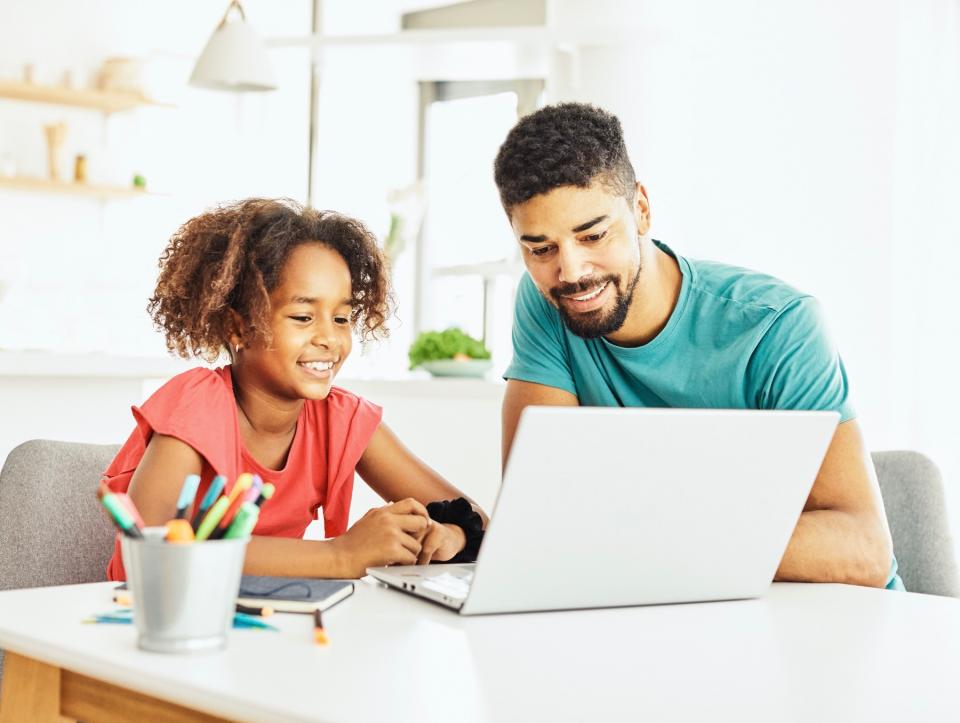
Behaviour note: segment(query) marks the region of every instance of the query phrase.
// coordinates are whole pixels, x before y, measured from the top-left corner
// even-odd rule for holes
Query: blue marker
[[[198,509],[195,513],[191,522],[191,526],[196,530],[206,513],[220,495],[226,483],[226,477],[222,475],[216,475],[213,479]]]
[[[185,518],[187,510],[195,497],[200,481],[200,476],[195,474],[190,474],[185,477],[177,503],[177,511],[174,519],[181,519]]]

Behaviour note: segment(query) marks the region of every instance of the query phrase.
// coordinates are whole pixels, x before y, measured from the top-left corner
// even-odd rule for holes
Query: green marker
[[[143,535],[137,526],[132,516],[114,493],[106,493],[101,498],[101,502],[111,516],[115,524],[123,533],[129,537],[142,539]]]
[[[222,496],[214,503],[196,531],[195,540],[198,541],[206,540],[213,531],[231,504],[229,497]]]
[[[263,502],[271,498],[275,492],[275,486],[271,483],[265,483],[262,488],[260,495],[255,503],[258,508],[264,503]]]
[[[224,539],[232,539],[249,537],[258,520],[259,514],[259,508],[255,503],[249,502],[245,502],[239,509],[224,536]]]

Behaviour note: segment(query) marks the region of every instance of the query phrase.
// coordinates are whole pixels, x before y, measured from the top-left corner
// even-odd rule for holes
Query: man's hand
[[[366,574],[366,567],[400,564],[415,564],[422,547],[421,543],[431,524],[427,511],[421,503],[412,499],[406,499],[379,508],[371,509],[346,532],[331,542],[336,548],[339,559],[338,569],[342,577],[359,578]]]
[[[460,526],[453,524],[442,524],[431,521],[422,542],[417,564],[428,564],[432,561],[448,561],[465,548],[466,542],[465,533]]]

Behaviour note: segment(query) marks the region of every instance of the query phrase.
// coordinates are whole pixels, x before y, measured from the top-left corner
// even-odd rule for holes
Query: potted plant
[[[426,331],[420,334],[411,346],[408,353],[411,369],[419,367],[424,369],[435,376],[481,377],[491,368],[490,352],[481,341],[470,336],[458,328],[450,328],[443,331]]]

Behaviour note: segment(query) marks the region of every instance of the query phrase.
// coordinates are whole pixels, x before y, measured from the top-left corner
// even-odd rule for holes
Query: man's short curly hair
[[[580,103],[562,103],[544,107],[522,118],[513,128],[500,148],[494,164],[494,174],[503,207],[509,215],[514,207],[536,196],[562,186],[588,187],[596,178],[613,192],[632,201],[637,178],[628,156],[620,122],[613,114],[591,105]]]
[[[284,264],[295,247],[307,242],[318,242],[340,254],[349,268],[352,286],[352,325],[363,338],[386,336],[386,321],[393,303],[385,260],[372,233],[359,221],[335,212],[305,207],[292,200],[254,198],[226,204],[192,218],[175,232],[160,258],[160,275],[147,309],[158,329],[165,334],[168,349],[183,357],[198,356],[213,362],[228,347],[231,335],[238,332],[231,310],[245,322],[244,345],[271,341],[269,294],[279,285]]]

